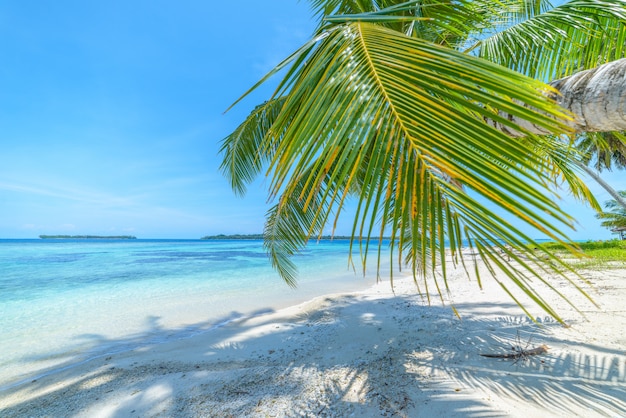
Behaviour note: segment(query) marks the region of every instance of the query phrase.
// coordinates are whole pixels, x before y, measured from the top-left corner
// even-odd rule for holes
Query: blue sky
[[[54,2],[7,1],[0,6],[0,144],[0,238],[33,238],[41,234],[131,234],[143,238],[194,238],[217,233],[253,233],[262,231],[267,204],[262,179],[253,185],[244,199],[234,195],[219,171],[218,143],[240,123],[255,105],[270,96],[270,85],[262,89],[229,112],[222,113],[242,93],[310,36],[314,26],[306,1],[289,0],[224,2],[132,0],[82,1],[61,0]],[[578,230],[570,235],[575,239],[605,239],[611,237],[587,208],[568,199],[563,202],[579,222]],[[626,175],[620,172],[607,174],[605,178],[618,189],[626,189]],[[609,198],[601,189],[590,183],[601,202]]]

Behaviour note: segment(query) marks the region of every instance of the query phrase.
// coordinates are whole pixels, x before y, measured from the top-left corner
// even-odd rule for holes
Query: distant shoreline
[[[264,234],[234,234],[230,235],[221,234],[215,235],[205,236],[199,239],[204,240],[264,240]],[[319,238],[321,240],[348,240],[353,238],[350,236],[344,236],[338,235],[334,236],[328,235],[324,235]],[[388,237],[383,239],[389,239]]]
[[[110,236],[88,235],[39,235],[39,239],[138,239],[134,236],[125,235],[119,236]]]

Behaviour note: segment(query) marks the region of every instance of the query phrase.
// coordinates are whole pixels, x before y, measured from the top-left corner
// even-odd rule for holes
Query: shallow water
[[[298,289],[289,288],[272,268],[261,241],[142,240],[0,240],[0,388],[26,378],[31,379],[51,369],[73,364],[79,361],[170,339],[183,338],[199,332],[206,332],[235,318],[293,305],[323,294],[358,290],[375,284],[375,273],[364,277],[348,268],[348,241],[323,241],[309,246],[296,260],[299,270]]]

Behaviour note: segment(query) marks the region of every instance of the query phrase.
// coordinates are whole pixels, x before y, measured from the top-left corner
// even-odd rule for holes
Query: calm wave
[[[0,240],[0,327],[2,334],[0,341],[0,387],[60,367],[88,358],[174,338],[183,338],[197,332],[205,332],[232,319],[298,303],[323,294],[357,290],[375,283],[375,273],[364,277],[348,268],[348,241],[325,241],[310,246],[295,259],[300,272],[298,289],[290,289],[278,276],[272,268],[260,241],[144,240],[64,240]]]

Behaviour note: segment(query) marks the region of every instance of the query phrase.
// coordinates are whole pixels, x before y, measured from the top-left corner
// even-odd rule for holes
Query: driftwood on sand
[[[512,353],[497,354],[490,353],[484,354],[480,354],[480,356],[492,358],[518,359],[525,358],[530,356],[543,354],[548,352],[548,348],[545,344],[540,346],[527,350],[526,349],[514,348]]]

